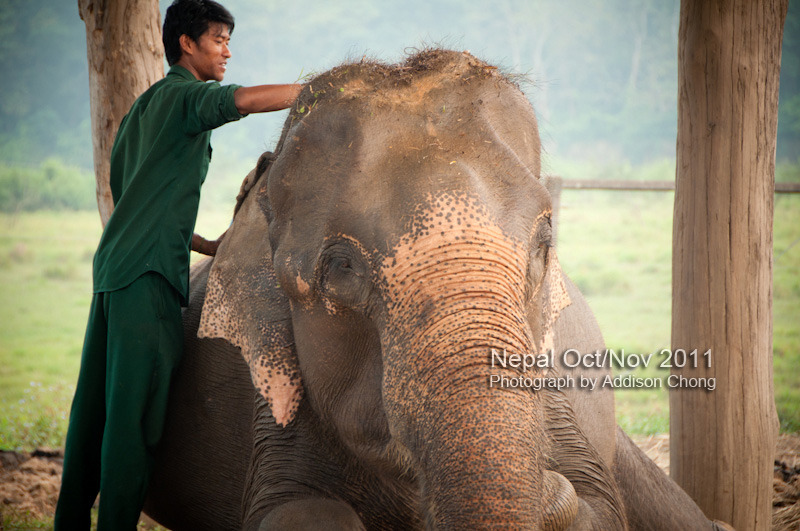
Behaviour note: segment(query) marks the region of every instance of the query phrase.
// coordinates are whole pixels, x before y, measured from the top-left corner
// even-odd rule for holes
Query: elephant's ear
[[[554,248],[549,248],[547,255],[545,273],[539,293],[541,304],[541,337],[540,352],[547,352],[554,348],[554,326],[557,319],[562,310],[571,304],[571,300],[568,294],[560,265]]]
[[[265,398],[278,425],[285,426],[293,419],[302,396],[302,387],[298,360],[295,351],[288,299],[279,286],[272,263],[267,221],[258,203],[259,192],[255,190],[242,200],[233,222],[219,248],[210,271],[198,333],[198,337],[222,337],[239,348],[250,369],[252,381],[257,391]]]

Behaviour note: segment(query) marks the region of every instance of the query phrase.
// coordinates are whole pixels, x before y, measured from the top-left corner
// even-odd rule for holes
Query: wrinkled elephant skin
[[[147,508],[159,520],[176,529],[568,529],[711,529],[713,524],[615,428],[611,390],[558,390],[490,385],[490,376],[510,378],[608,373],[608,369],[540,367],[527,370],[492,362],[492,352],[532,356],[573,349],[588,353],[604,347],[602,337],[584,299],[561,271],[551,240],[550,198],[540,181],[540,147],[533,109],[520,91],[495,69],[466,53],[432,50],[419,53],[397,67],[365,62],[340,66],[309,81],[289,117],[274,155],[265,153],[247,183],[257,182],[244,199],[215,259],[196,267],[193,296],[186,314],[188,368],[182,370],[172,400],[170,421]],[[187,437],[187,453],[177,455]]]

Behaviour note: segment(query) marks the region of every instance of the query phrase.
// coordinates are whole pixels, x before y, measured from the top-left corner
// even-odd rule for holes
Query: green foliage
[[[773,282],[773,338],[775,398],[782,430],[789,431],[800,431],[800,370],[800,328],[797,323],[800,312],[800,195],[795,194],[777,195],[775,206]]]
[[[82,341],[91,295],[91,267],[93,254],[100,234],[99,218],[96,212],[45,212],[0,214],[0,359],[0,409],[3,413],[0,423],[0,447],[5,449],[20,447],[29,450],[38,445],[62,446],[64,434],[63,418],[67,413],[80,361]]]
[[[782,122],[782,132],[792,136],[800,136],[800,93],[788,98],[780,103],[780,114]]]
[[[0,69],[5,73],[0,79],[0,160],[12,165],[24,165],[56,155],[70,164],[90,168],[92,147],[89,129],[88,78],[84,27],[78,15],[77,2],[45,0],[6,0],[0,3]]]
[[[662,192],[615,192],[564,190],[559,220],[557,252],[563,269],[585,294],[600,324],[608,347],[632,353],[645,354],[669,347],[671,331],[671,251],[673,194]],[[773,319],[773,351],[775,399],[782,431],[800,432],[800,332],[796,319],[800,313],[800,195],[780,195],[776,196],[774,219]],[[654,433],[668,429],[668,393],[666,389],[617,391],[617,421],[633,433]],[[583,178],[599,178],[605,169],[563,165],[556,160],[553,165],[560,166],[564,173]],[[628,178],[643,178],[647,175],[659,179],[675,170],[668,165],[650,165],[641,173],[632,169]],[[665,376],[663,371],[637,371],[633,373],[642,377]],[[798,167],[783,165],[784,171],[791,173],[799,171]]]
[[[800,152],[797,153],[795,153],[796,158],[792,163],[787,159],[777,162],[775,173],[775,182],[800,182]]]
[[[226,4],[237,18],[227,81],[244,85],[294,81],[305,72],[322,72],[346,60],[357,60],[364,56],[391,62],[401,60],[406,52],[432,44],[465,49],[509,71],[528,75],[532,82],[524,86],[539,115],[544,147],[550,153],[570,160],[637,164],[674,156],[677,119],[678,0],[582,0],[578,4],[553,0],[504,0],[491,10],[475,0],[410,0],[406,2],[370,2],[366,0],[342,0],[334,3],[317,0],[286,4],[249,0],[229,0]],[[10,0],[0,3],[0,65],[11,74],[0,77],[0,160],[7,165],[24,165],[53,156],[90,170],[92,159],[84,27],[75,2],[46,0]],[[275,145],[285,113],[266,113],[223,127],[213,133],[215,152],[208,183],[224,180],[225,189],[243,177],[231,168],[230,161],[252,166],[261,152]],[[784,32],[778,148],[779,159],[794,159],[800,150],[797,103],[800,84],[800,3],[791,2]],[[162,14],[172,0],[159,1]]]
[[[8,531],[18,531],[49,530],[53,529],[53,518],[38,518],[30,514],[30,512],[17,510],[11,505],[6,505],[0,517],[0,529]]]
[[[777,153],[778,160],[796,161],[800,150],[800,2],[795,1],[789,2],[787,17],[784,27],[783,34],[779,96],[778,134]]]
[[[678,1],[582,0],[579,5],[580,17],[575,17],[576,4],[551,0],[505,0],[491,11],[475,1],[446,0],[385,3],[351,0],[332,3],[319,0],[285,5],[254,0],[229,0],[226,4],[238,19],[232,43],[233,57],[225,81],[244,85],[294,81],[305,72],[321,72],[346,60],[357,60],[364,56],[390,62],[401,61],[407,52],[429,45],[466,49],[506,70],[527,75],[532,82],[522,84],[539,115],[544,149],[551,156],[587,166],[616,166],[614,170],[674,158],[677,115],[677,77]],[[0,52],[0,63],[10,75],[0,77],[0,165],[12,169],[53,157],[91,172],[92,158],[84,27],[74,3],[48,0],[11,0],[0,3]],[[262,151],[274,148],[286,113],[281,113],[255,114],[213,132],[214,155],[205,189],[206,204],[229,199]],[[800,3],[791,3],[784,33],[778,136],[778,160],[795,161],[800,148],[798,97],[800,86]],[[0,182],[0,211],[31,209],[31,191],[18,182],[8,188]],[[23,197],[23,206],[8,207],[9,197]],[[160,0],[162,14],[171,0]],[[579,177],[590,179],[591,168]]]
[[[44,161],[38,168],[0,164],[0,212],[15,212],[45,209],[60,210],[86,210],[95,208],[94,179],[90,173],[75,167],[66,166],[60,160],[52,158]]]
[[[560,176],[565,179],[618,180],[654,180],[675,181],[675,159],[667,157],[660,159],[655,159],[645,164],[634,165],[627,161],[608,163],[601,163],[578,159],[572,159],[547,154],[543,155],[543,173]],[[643,197],[658,197],[647,194]]]
[[[29,387],[25,389],[23,397],[16,400],[0,399],[0,408],[5,414],[0,419],[0,449],[20,450],[45,447],[58,448],[62,447],[67,425],[67,418],[74,388],[57,385],[45,388],[39,382],[30,382]]]

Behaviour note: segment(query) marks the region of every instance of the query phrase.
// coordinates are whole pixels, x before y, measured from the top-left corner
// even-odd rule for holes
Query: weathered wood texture
[[[163,55],[158,0],[78,0],[79,13],[86,26],[91,118],[98,208],[104,226],[113,211],[113,201],[109,185],[109,159],[117,129],[122,119],[138,96],[164,75]]]
[[[711,367],[673,369],[673,374],[689,377],[716,377],[716,391],[686,390],[670,391],[671,475],[711,518],[729,522],[739,531],[770,529],[773,455],[778,428],[772,385],[772,238],[776,133],[781,41],[788,0],[683,0],[681,4],[679,45],[677,170],[673,232],[673,280],[672,349],[711,351]]]

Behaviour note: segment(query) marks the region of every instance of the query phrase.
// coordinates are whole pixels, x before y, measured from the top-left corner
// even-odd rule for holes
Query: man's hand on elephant
[[[212,241],[207,240],[195,232],[192,237],[192,250],[201,254],[209,256],[215,256],[218,248],[227,232],[226,230],[222,235],[219,236],[216,240]]]

